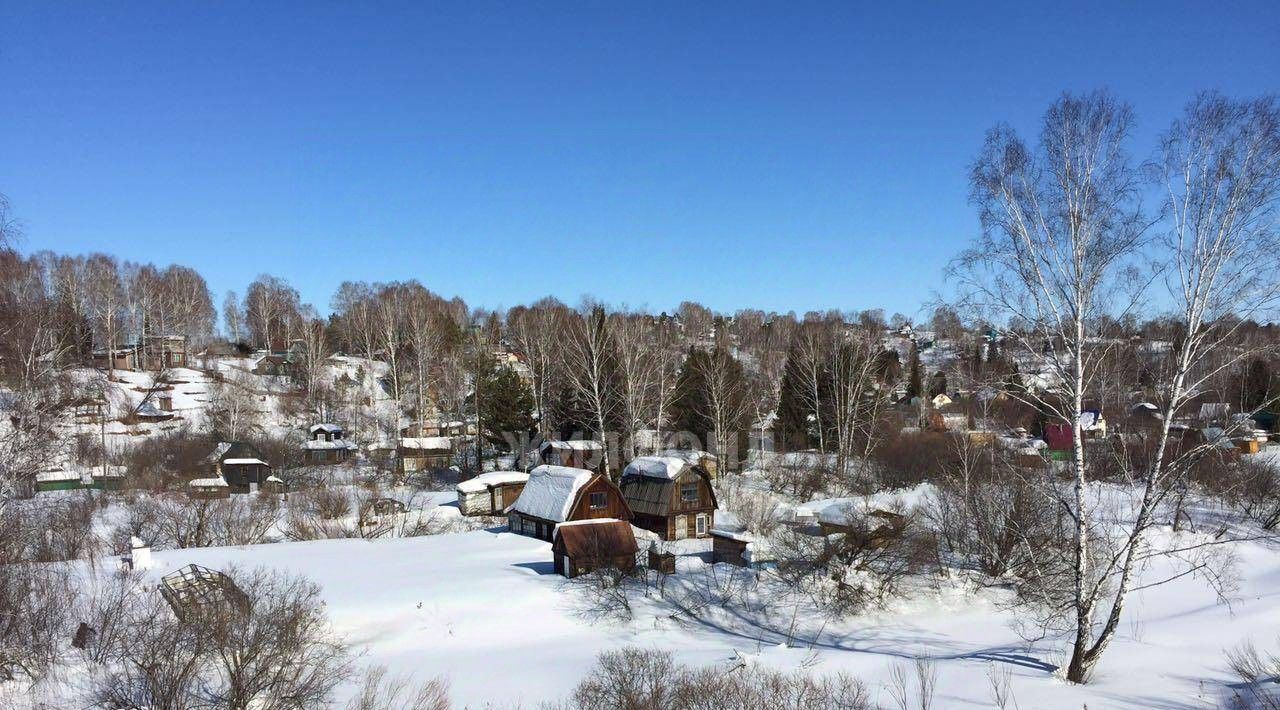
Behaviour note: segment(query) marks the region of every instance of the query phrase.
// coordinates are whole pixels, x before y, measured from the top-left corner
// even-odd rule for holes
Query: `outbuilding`
[[[571,578],[603,568],[612,568],[628,573],[634,570],[638,548],[631,525],[626,521],[609,518],[601,518],[565,522],[556,526],[552,546],[555,573]]]
[[[529,477],[527,473],[516,471],[495,471],[486,473],[460,483],[456,486],[459,508],[463,515],[472,516],[486,516],[501,515],[508,505],[513,504],[520,496]]]

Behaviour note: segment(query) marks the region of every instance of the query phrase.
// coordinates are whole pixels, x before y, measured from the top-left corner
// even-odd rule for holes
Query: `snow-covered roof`
[[[633,459],[623,471],[623,476],[636,475],[662,479],[675,479],[689,465],[687,461],[681,458],[672,456],[644,456]]]
[[[339,425],[332,423],[322,423],[311,426],[308,431],[313,434],[319,431],[330,433],[344,432],[343,428]]]
[[[796,515],[816,517],[818,521],[832,525],[843,525],[848,523],[852,513],[862,505],[862,501],[855,498],[832,498],[808,502],[796,507]]]
[[[1079,416],[1080,430],[1087,431],[1105,428],[1105,422],[1099,411],[1082,411]]]
[[[230,465],[270,465],[260,459],[256,458],[228,458],[223,461],[223,464]]]
[[[593,472],[583,469],[562,466],[540,465],[532,470],[520,497],[507,510],[555,522],[560,522],[566,519],[579,490],[594,477]]]
[[[716,526],[711,529],[711,535],[748,543],[755,541],[755,536],[751,533],[747,532],[743,530],[729,529],[720,526]]]
[[[558,534],[561,528],[577,526],[584,526],[604,524],[616,524],[624,521],[614,518],[595,518],[572,521],[559,522],[555,527],[553,535]]]
[[[699,463],[703,458],[715,461],[719,458],[705,451],[693,449],[668,449],[661,451],[655,453],[659,456],[667,456],[679,458],[689,463]]]
[[[353,450],[358,447],[353,441],[342,439],[332,441],[320,440],[307,440],[303,442],[302,447],[305,450],[329,450],[348,449]]]
[[[225,487],[229,484],[222,478],[218,476],[213,478],[203,478],[191,480],[188,484],[191,487]]]
[[[273,475],[267,477],[266,482],[273,483],[283,483],[283,480],[278,477]]]
[[[530,474],[518,471],[492,471],[475,477],[457,484],[456,489],[459,493],[474,493],[483,491],[492,486],[526,482]]]
[[[554,440],[544,441],[539,450],[550,448],[560,450],[591,451],[602,450],[603,446],[600,441],[588,440]]]
[[[44,482],[77,481],[82,480],[81,474],[75,471],[65,470],[58,470],[56,471],[48,471],[37,473],[35,477],[35,482]]]
[[[399,447],[407,449],[436,450],[452,450],[452,437],[412,437],[399,439]]]

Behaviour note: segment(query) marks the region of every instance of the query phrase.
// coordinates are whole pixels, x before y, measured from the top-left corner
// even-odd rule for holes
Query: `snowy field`
[[[765,591],[751,603],[704,607],[695,620],[672,602],[654,599],[639,604],[631,622],[618,622],[583,616],[582,589],[570,587],[552,571],[550,544],[495,529],[410,539],[338,540],[155,552],[154,578],[191,562],[219,568],[267,566],[304,575],[323,586],[323,595],[336,628],[367,653],[361,662],[385,664],[395,672],[448,677],[458,707],[532,707],[541,701],[562,698],[592,664],[599,650],[627,645],[668,649],[688,663],[734,665],[744,661],[789,670],[805,667],[818,674],[845,670],[864,680],[883,705],[892,702],[883,688],[891,665],[920,655],[935,659],[938,675],[938,708],[992,707],[987,675],[991,666],[1009,667],[1020,708],[1200,708],[1216,706],[1227,680],[1222,651],[1248,638],[1270,647],[1280,634],[1280,555],[1252,544],[1237,545],[1242,582],[1230,605],[1221,604],[1204,584],[1188,577],[1134,595],[1131,619],[1104,658],[1093,685],[1078,688],[1056,679],[1051,668],[1059,662],[1044,645],[1030,647],[1011,627],[1012,617],[997,604],[998,592],[968,590],[960,583],[922,592],[901,608],[836,623],[800,621],[791,647],[784,645],[794,609],[791,603],[771,603]],[[701,561],[692,556],[681,561],[680,583],[666,589],[672,600],[707,583]],[[732,575],[736,570],[717,564],[716,571]]]

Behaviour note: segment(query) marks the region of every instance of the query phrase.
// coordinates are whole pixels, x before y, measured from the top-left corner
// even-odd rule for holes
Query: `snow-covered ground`
[[[991,666],[1010,668],[1016,698],[1021,708],[1188,708],[1213,706],[1226,681],[1222,651],[1248,638],[1270,647],[1280,635],[1280,554],[1253,542],[1236,545],[1243,581],[1230,607],[1219,603],[1209,589],[1191,577],[1146,590],[1132,597],[1130,619],[1105,657],[1093,684],[1081,688],[1056,679],[1051,669],[1063,660],[1051,655],[1051,643],[1028,646],[1011,627],[1012,616],[998,604],[1002,591],[968,589],[960,582],[925,591],[894,609],[829,624],[802,611],[790,646],[786,646],[794,608],[788,600],[770,599],[769,584],[745,603],[703,607],[696,616],[681,611],[677,601],[643,600],[629,623],[583,616],[582,592],[552,572],[550,544],[496,529],[407,539],[339,540],[155,552],[154,578],[191,562],[219,568],[267,566],[303,574],[319,584],[337,629],[368,652],[362,662],[387,664],[394,672],[448,676],[458,706],[507,705],[562,698],[585,673],[600,650],[628,645],[667,649],[689,664],[732,664],[737,657],[785,670],[805,666],[818,673],[848,671],[865,681],[883,704],[891,701],[883,689],[891,665],[922,655],[935,660],[939,679],[937,707],[992,707],[986,674]],[[667,599],[677,600],[705,589],[708,578],[700,558],[683,558],[680,573],[667,588]],[[717,576],[744,574],[735,568],[716,565]]]

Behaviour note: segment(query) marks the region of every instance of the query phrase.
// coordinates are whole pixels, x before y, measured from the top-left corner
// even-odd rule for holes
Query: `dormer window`
[[[607,505],[606,493],[602,492],[591,492],[589,498],[589,505],[591,509],[604,509]]]

